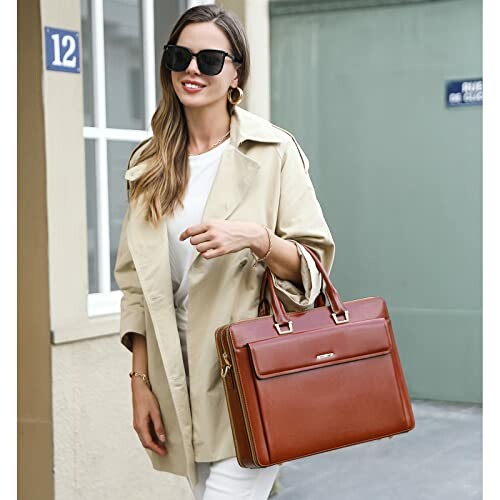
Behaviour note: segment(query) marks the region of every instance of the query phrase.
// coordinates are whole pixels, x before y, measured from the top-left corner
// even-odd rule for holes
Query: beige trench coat
[[[189,299],[187,344],[190,387],[188,391],[176,320],[170,271],[168,239],[165,222],[154,228],[144,220],[144,207],[129,204],[123,223],[114,273],[116,281],[122,292],[120,327],[120,342],[131,351],[131,331],[146,336],[149,373],[153,391],[158,400],[167,436],[167,454],[163,457],[146,449],[154,468],[187,477],[192,487],[198,482],[195,462],[208,462],[236,456],[214,338],[216,328],[225,324],[257,316],[258,297],[265,266],[264,261],[252,268],[253,258],[248,248],[212,259],[205,259],[195,250],[189,270]],[[316,250],[325,269],[330,272],[334,260],[335,246],[308,174],[309,161],[290,133],[237,106],[231,120],[229,145],[223,154],[202,218],[203,223],[216,219],[252,221],[269,227],[281,238],[294,240],[301,259],[302,288],[273,275],[277,293],[289,312],[310,309],[322,286],[321,278],[310,255],[299,243],[305,243]],[[143,144],[132,156],[125,178],[132,183],[148,166],[148,162],[135,163]]]

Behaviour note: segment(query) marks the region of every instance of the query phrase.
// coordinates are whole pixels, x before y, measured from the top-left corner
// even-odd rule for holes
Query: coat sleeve
[[[129,210],[128,207],[123,221],[114,271],[114,276],[117,283],[123,294],[120,307],[120,341],[129,351],[133,352],[132,347],[132,333],[136,333],[145,336],[145,322],[144,299],[143,293],[133,261],[129,250],[127,238],[127,226]]]
[[[335,244],[316,195],[315,190],[309,175],[309,160],[293,136],[290,133],[291,138],[286,147],[282,160],[280,198],[277,221],[275,232],[278,236],[294,242],[300,256],[301,266],[300,271],[302,279],[301,286],[297,286],[293,282],[279,278],[272,274],[277,295],[288,311],[298,311],[311,308],[320,292],[323,280],[312,257],[302,244],[306,244],[315,251],[328,274],[331,270],[335,253]]]
[[[117,256],[114,269],[114,276],[116,282],[123,294],[120,307],[120,341],[129,351],[133,352],[132,337],[132,333],[137,333],[144,336],[146,335],[145,322],[144,297],[132,257],[129,250],[127,235],[127,227],[129,215],[129,204],[123,220],[117,252]],[[127,179],[127,174],[130,170],[136,164],[143,146],[152,138],[148,138],[137,145],[131,153],[128,163],[125,178]],[[129,189],[129,182],[127,181],[127,194]]]

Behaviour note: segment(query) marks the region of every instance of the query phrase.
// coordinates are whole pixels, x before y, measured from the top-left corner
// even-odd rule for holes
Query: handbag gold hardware
[[[344,320],[338,319],[336,313],[334,312],[331,314],[336,324],[340,324],[347,323],[349,320],[349,315],[347,309],[345,312],[345,318]]]
[[[226,377],[227,373],[231,367],[231,364],[229,363],[227,354],[224,351],[223,356],[224,361],[226,364],[227,365],[223,368],[221,368],[221,375],[224,379]]]
[[[292,321],[288,321],[288,327],[289,329],[285,331],[281,331],[280,329],[280,325],[277,323],[274,324],[274,325],[277,330],[279,334],[284,334],[293,332]]]

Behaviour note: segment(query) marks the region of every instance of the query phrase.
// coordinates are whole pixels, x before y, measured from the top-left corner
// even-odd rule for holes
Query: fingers
[[[167,453],[166,447],[164,442],[160,441],[156,433],[153,422],[150,420],[149,425],[148,423],[149,435],[151,442],[149,443],[150,449],[158,453],[163,456]]]
[[[157,437],[152,420],[148,418],[148,419],[137,424],[134,424],[134,429],[135,429],[144,448],[150,449],[152,451],[162,456],[166,455],[167,451],[165,444],[160,441]],[[164,431],[162,435],[165,435]]]
[[[179,236],[179,240],[183,241],[185,239],[189,237],[194,236],[198,234],[206,232],[208,229],[208,224],[206,223],[199,223],[201,224],[196,224],[189,227],[182,232]]]
[[[217,244],[217,233],[213,230],[208,230],[204,232],[191,237],[190,238],[190,244],[195,247],[196,247],[197,251],[203,251],[207,248],[212,244]]]
[[[133,398],[133,427],[137,434],[144,448],[150,449],[163,457],[167,452],[165,444],[166,440],[166,433],[162,421],[159,405],[152,391],[144,385],[140,385],[132,392]]]
[[[162,421],[160,412],[157,410],[151,412],[151,417],[153,430],[155,435],[154,437],[161,443],[165,443],[166,439],[166,435]]]

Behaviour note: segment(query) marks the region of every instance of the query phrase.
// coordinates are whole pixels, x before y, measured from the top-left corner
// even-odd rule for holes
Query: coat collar
[[[270,122],[257,115],[235,105],[232,117],[230,129],[231,142],[235,147],[239,147],[244,141],[248,140],[257,142],[272,143],[278,143],[283,139],[278,133],[275,126]]]
[[[237,149],[246,141],[251,141],[265,143],[279,143],[282,139],[274,125],[267,120],[236,105],[231,118],[230,129],[230,144]],[[125,179],[135,181],[147,168],[149,160],[146,160],[135,165],[127,170],[125,174]],[[147,141],[142,144],[146,145]]]

